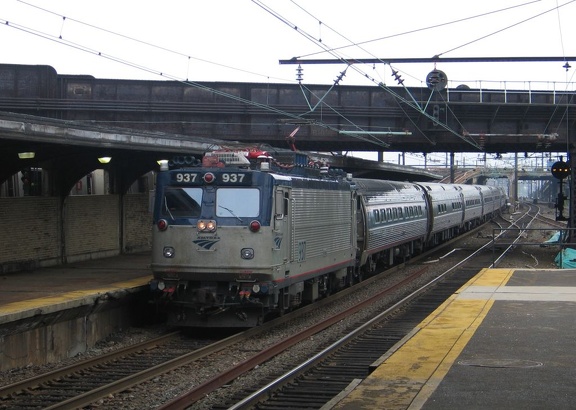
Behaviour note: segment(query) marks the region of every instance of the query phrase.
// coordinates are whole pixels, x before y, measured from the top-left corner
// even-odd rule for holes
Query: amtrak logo
[[[280,236],[274,238],[274,242],[276,247],[276,249],[280,249],[282,241],[283,238]]]
[[[194,240],[193,243],[207,250],[210,250],[212,246],[219,242],[219,239],[214,240],[210,239],[197,239],[199,240]]]

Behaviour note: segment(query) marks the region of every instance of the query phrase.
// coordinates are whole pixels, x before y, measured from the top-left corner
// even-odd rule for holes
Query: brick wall
[[[0,272],[8,272],[18,270],[28,270],[45,265],[56,264],[60,262],[61,244],[60,225],[60,199],[55,197],[20,197],[18,198],[0,198]]]
[[[148,251],[151,249],[152,233],[152,216],[149,210],[149,193],[140,193],[136,194],[129,194],[125,195],[124,200],[125,217],[124,222],[124,252],[130,252]]]
[[[35,269],[35,268],[117,255],[121,253],[137,252],[151,249],[151,216],[148,209],[149,203],[148,194],[129,194],[124,197],[124,202],[123,244],[120,239],[120,197],[116,195],[102,195],[70,196],[65,199],[62,210],[59,197],[34,197],[0,198],[0,273]]]
[[[120,241],[119,236],[120,228],[119,195],[96,195],[92,196],[68,196],[65,201],[64,224],[66,262],[116,255],[120,253],[119,245]]]

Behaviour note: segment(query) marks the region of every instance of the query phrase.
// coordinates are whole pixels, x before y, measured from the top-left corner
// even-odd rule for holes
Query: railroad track
[[[371,319],[354,323],[352,329],[343,329],[339,339],[318,352],[311,352],[311,356],[308,360],[281,374],[272,381],[266,380],[239,393],[216,405],[209,405],[213,409],[273,409],[280,408],[303,409],[320,408],[330,402],[354,382],[367,376],[373,363],[388,351],[451,295],[478,272],[479,268],[495,265],[492,262],[494,249],[499,249],[499,261],[514,249],[501,243],[513,242],[523,235],[523,231],[505,230],[503,226],[501,233],[456,263],[446,263],[451,266],[438,276]],[[199,408],[208,408],[197,402],[217,388],[220,377],[228,383],[237,376],[231,376],[235,369],[230,369],[225,373],[215,377],[204,385],[195,388],[161,407],[162,410],[183,409],[198,403]],[[517,217],[511,226],[523,225],[528,226],[535,217],[529,211]],[[255,355],[248,364],[253,368],[259,359]],[[516,238],[511,238],[509,234],[517,232]],[[353,313],[349,312],[338,317],[348,316]],[[281,349],[277,349],[273,355],[278,355]],[[269,354],[261,360],[269,360]],[[284,345],[292,344],[287,341]]]
[[[204,345],[209,345],[209,341],[201,342],[184,338],[179,332],[173,332],[163,336],[62,368],[0,388],[0,409],[73,409],[87,405],[102,397],[125,389],[134,384],[163,372],[169,364],[174,364],[177,360],[183,361],[182,356],[192,351],[201,351]]]

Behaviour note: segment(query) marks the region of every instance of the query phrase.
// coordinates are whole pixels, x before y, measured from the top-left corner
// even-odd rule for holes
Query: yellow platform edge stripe
[[[338,409],[355,410],[364,409],[420,409],[438,386],[485,318],[494,303],[493,299],[458,299],[458,293],[471,286],[491,286],[497,288],[506,285],[515,269],[483,269],[418,325],[417,330],[411,338],[407,339],[403,345],[389,357],[363,381],[360,388],[355,390],[333,408]]]

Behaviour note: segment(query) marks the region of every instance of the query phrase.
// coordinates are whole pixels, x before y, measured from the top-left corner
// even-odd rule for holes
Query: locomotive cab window
[[[164,196],[161,211],[163,216],[174,218],[177,217],[196,217],[200,216],[202,197],[202,188],[189,188],[167,187],[164,192]]]
[[[219,188],[216,192],[216,216],[221,217],[234,217],[238,218],[243,217],[258,217],[260,213],[260,191],[255,188]]]

